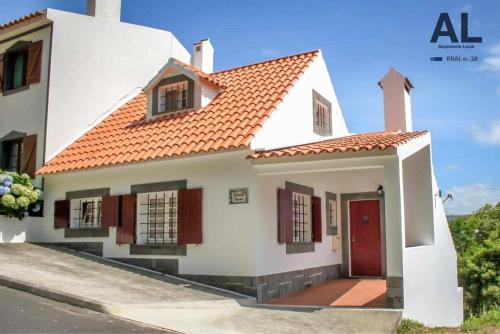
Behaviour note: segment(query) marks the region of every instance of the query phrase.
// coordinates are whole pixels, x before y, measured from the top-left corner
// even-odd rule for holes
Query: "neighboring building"
[[[63,244],[96,252],[101,255],[245,293],[264,301],[338,277],[385,277],[389,306],[403,308],[403,316],[432,325],[459,325],[462,321],[462,292],[457,283],[456,256],[433,171],[430,133],[412,130],[410,92],[413,87],[409,80],[392,68],[379,84],[384,93],[385,131],[362,134],[349,134],[321,51],[313,51],[213,73],[213,47],[208,39],[195,44],[192,58],[170,33],[118,22],[119,1],[103,9],[96,0],[89,12],[101,13],[101,18],[48,10],[0,27],[0,51],[8,53],[4,58],[4,96],[0,96],[1,134],[8,142],[15,134],[38,135],[37,179],[43,179],[45,205],[43,218],[30,217],[19,226],[25,230],[22,237],[8,230],[9,221],[0,222],[4,241],[20,240]],[[48,26],[35,33],[44,34],[42,53],[38,82],[31,82],[33,76],[19,77],[16,49],[9,49],[20,40],[29,43],[26,64],[30,64],[30,48],[43,37],[27,35],[14,38],[27,23]],[[105,45],[117,35],[136,36]]]

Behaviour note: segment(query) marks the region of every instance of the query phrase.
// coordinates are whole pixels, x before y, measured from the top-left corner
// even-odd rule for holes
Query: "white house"
[[[385,277],[389,306],[403,309],[403,316],[432,325],[458,326],[462,321],[462,292],[457,283],[456,256],[433,171],[430,132],[412,130],[410,91],[413,87],[408,79],[392,68],[379,83],[384,95],[385,131],[354,135],[348,131],[321,51],[313,51],[213,73],[213,47],[208,39],[196,43],[191,56],[171,33],[119,22],[119,1],[104,2],[93,0],[86,16],[48,9],[0,26],[0,51],[3,55],[2,92],[0,99],[0,137],[2,141],[2,168],[37,173],[35,182],[44,192],[44,209],[18,224],[0,216],[0,230],[4,242],[19,241],[61,243],[112,258],[252,295],[263,301],[340,277]],[[34,145],[35,151],[28,157],[26,150]]]

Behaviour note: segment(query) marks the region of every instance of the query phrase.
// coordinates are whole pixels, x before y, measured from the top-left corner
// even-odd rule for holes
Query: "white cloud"
[[[500,119],[492,122],[489,126],[485,127],[480,127],[476,126],[472,128],[472,133],[476,141],[482,144],[491,145],[500,145]]]
[[[500,43],[498,43],[491,48],[487,57],[485,57],[481,64],[479,68],[482,70],[500,73]]]
[[[460,169],[460,166],[456,164],[449,164],[444,167],[444,170],[448,172],[452,172]]]
[[[447,214],[456,215],[469,214],[478,209],[483,205],[488,203],[495,204],[500,201],[500,188],[493,187],[480,183],[475,184],[471,184],[452,187],[449,191],[453,196],[453,200],[447,200],[445,203],[445,209]]]

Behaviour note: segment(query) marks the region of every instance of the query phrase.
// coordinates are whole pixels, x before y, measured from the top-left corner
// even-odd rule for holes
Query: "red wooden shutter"
[[[41,76],[41,67],[42,51],[43,41],[39,40],[41,41],[33,42],[29,47],[28,54],[27,75],[26,79],[28,84],[31,84],[40,82]]]
[[[292,191],[285,189],[278,189],[278,243],[289,243],[293,242],[293,206]]]
[[[36,158],[37,138],[37,134],[23,137],[23,147],[21,165],[21,172],[30,175],[32,179],[35,177],[36,167]]]
[[[109,227],[117,227],[120,217],[120,196],[103,196],[101,204],[101,226],[106,228]]]
[[[322,234],[321,213],[321,198],[313,195],[312,200],[312,241],[315,242],[322,242]]]
[[[182,189],[178,191],[178,244],[202,244],[202,189]]]
[[[129,194],[120,196],[121,205],[120,214],[120,222],[117,227],[116,236],[116,244],[134,244],[135,240],[135,232],[136,210],[136,198],[135,194]]]
[[[5,54],[0,54],[0,92],[3,92],[3,87],[4,69],[4,60]]]
[[[68,200],[59,200],[54,202],[54,228],[57,229],[63,228],[67,228],[69,227],[70,219],[70,201]]]

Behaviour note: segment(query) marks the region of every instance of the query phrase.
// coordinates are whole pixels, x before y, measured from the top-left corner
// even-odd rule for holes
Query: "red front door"
[[[358,201],[349,201],[349,208],[350,236],[351,260],[351,276],[382,276],[381,234],[380,213],[380,204],[379,200],[362,200]]]

